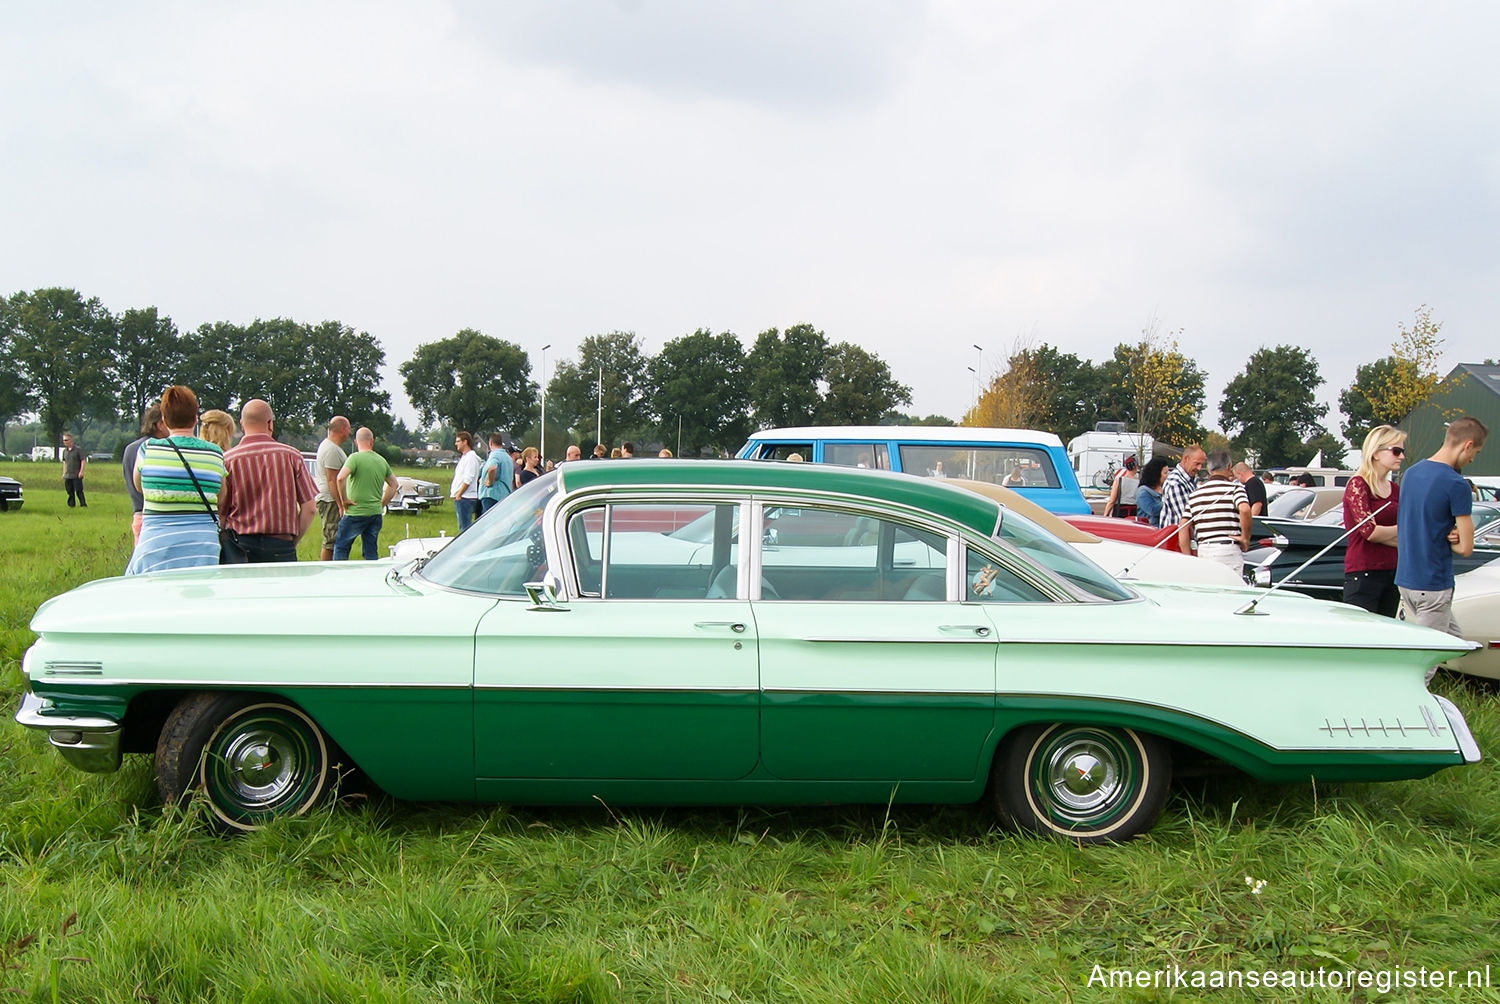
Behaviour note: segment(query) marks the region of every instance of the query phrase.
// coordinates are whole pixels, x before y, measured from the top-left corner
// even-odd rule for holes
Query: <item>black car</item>
[[[0,511],[7,511],[21,508],[24,502],[21,482],[8,477],[0,477]]]
[[[1261,563],[1268,558],[1271,584],[1279,583],[1296,573],[1284,588],[1320,598],[1336,600],[1342,599],[1345,547],[1342,505],[1307,520],[1271,517],[1254,517],[1251,527],[1251,548],[1246,555],[1246,562]],[[1484,503],[1474,503],[1475,547],[1470,557],[1453,556],[1454,574],[1460,574],[1500,557],[1500,506]],[[1279,548],[1280,553],[1272,557],[1270,548]],[[1300,567],[1316,556],[1306,568]]]

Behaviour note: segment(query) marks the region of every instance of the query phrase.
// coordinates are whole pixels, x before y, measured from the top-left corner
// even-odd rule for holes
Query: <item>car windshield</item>
[[[1342,505],[1328,510],[1308,521],[1312,524],[1330,526],[1342,526],[1343,522],[1344,513]]]
[[[1066,580],[1077,588],[1102,599],[1111,600],[1133,599],[1135,595],[1080,552],[1016,511],[1005,509],[995,536],[1001,541],[1021,552],[1032,561]]]
[[[559,486],[558,474],[554,472],[537,478],[508,496],[478,519],[451,544],[435,554],[419,573],[420,577],[437,585],[469,591],[500,595],[525,596],[524,584],[539,579],[547,570],[542,531],[542,513]]]
[[[1299,518],[1303,511],[1311,505],[1315,497],[1315,493],[1305,487],[1286,491],[1280,494],[1268,504],[1267,515],[1274,518]]]

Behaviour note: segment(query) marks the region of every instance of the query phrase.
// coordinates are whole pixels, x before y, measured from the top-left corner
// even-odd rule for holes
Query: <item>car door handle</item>
[[[945,633],[954,633],[971,634],[977,637],[988,637],[991,632],[991,628],[983,625],[940,625],[939,630]]]
[[[736,633],[742,633],[746,630],[746,626],[743,622],[727,621],[698,621],[694,626],[701,629],[718,628],[722,628],[726,627]]]

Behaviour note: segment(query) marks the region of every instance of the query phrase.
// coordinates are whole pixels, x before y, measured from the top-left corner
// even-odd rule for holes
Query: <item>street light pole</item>
[[[549,342],[541,347],[541,355],[542,384],[541,391],[541,415],[540,422],[541,426],[539,451],[543,468],[545,469],[546,455],[545,444],[546,402],[547,392],[546,361],[545,354],[551,346]]]
[[[599,368],[598,381],[598,405],[596,435],[596,444],[603,445],[602,434],[602,364]]]

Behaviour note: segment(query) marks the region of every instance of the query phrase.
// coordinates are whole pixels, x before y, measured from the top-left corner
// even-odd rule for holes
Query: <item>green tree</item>
[[[204,408],[222,408],[237,413],[240,400],[237,396],[238,383],[236,369],[246,338],[246,328],[229,322],[203,323],[196,329],[183,335],[181,339],[182,360],[179,375],[173,382],[192,388]]]
[[[502,430],[524,425],[535,420],[537,387],[530,379],[530,362],[526,353],[515,343],[488,336],[473,329],[463,329],[450,338],[419,345],[411,357],[399,367],[407,394],[424,423],[438,418],[476,434],[489,430]]]
[[[903,413],[892,410],[881,416],[877,424],[891,426],[953,427],[958,423],[953,419],[936,413],[925,416]]]
[[[311,430],[310,383],[313,372],[328,363],[310,353],[308,326],[287,318],[257,319],[245,328],[243,341],[231,364],[236,382],[232,396],[236,409],[254,397],[268,401],[275,415],[277,433],[304,433]]]
[[[1305,460],[1309,460],[1321,452],[1322,456],[1322,466],[1335,468],[1348,469],[1347,458],[1348,449],[1346,443],[1326,430],[1319,430],[1309,441],[1303,444],[1302,451]]]
[[[1240,451],[1254,451],[1260,466],[1281,466],[1306,462],[1306,445],[1325,430],[1320,424],[1327,411],[1327,405],[1316,403],[1315,392],[1322,381],[1316,361],[1306,349],[1287,344],[1272,348],[1259,348],[1249,359],[1244,370],[1233,378],[1226,387],[1220,409],[1221,425],[1232,435],[1235,448]]]
[[[1013,397],[1024,397],[1028,403],[1019,425],[1056,433],[1065,442],[1092,428],[1099,418],[1126,419],[1126,415],[1102,415],[1104,375],[1101,368],[1070,353],[1064,353],[1046,342],[1033,346],[1023,346],[1012,354],[1005,377],[1014,384],[1010,392]]]
[[[634,332],[615,331],[586,337],[580,343],[577,361],[570,359],[560,362],[548,384],[548,422],[576,431],[582,436],[594,436],[602,402],[603,438],[607,442],[642,436],[652,429],[648,374],[649,360]]]
[[[850,342],[841,342],[832,346],[824,361],[823,376],[827,389],[816,411],[819,423],[834,425],[873,425],[884,414],[900,404],[911,404],[911,392],[909,387],[895,380],[888,364],[877,356]]]
[[[807,425],[815,422],[822,395],[819,384],[824,375],[824,362],[828,349],[826,335],[806,323],[788,327],[784,333],[772,328],[760,333],[747,357],[750,380],[750,405],[754,422],[761,428]]]
[[[390,395],[380,388],[381,372],[386,360],[385,353],[378,340],[366,332],[357,332],[351,327],[332,320],[307,328],[304,356],[310,362],[305,371],[305,414],[310,427],[321,427],[336,413],[349,418],[354,427],[369,426],[378,438],[386,438],[392,428]]]
[[[1154,316],[1141,331],[1141,336],[1135,343],[1120,343],[1115,347],[1112,358],[1102,365],[1101,398],[1108,403],[1100,418],[1122,416],[1136,433],[1153,436],[1156,440],[1182,445],[1200,440],[1204,433],[1199,421],[1204,405],[1204,373],[1195,363],[1182,355],[1178,348],[1180,332],[1162,332]]]
[[[59,446],[62,432],[87,409],[112,409],[114,404],[114,347],[116,336],[116,320],[95,297],[86,300],[74,289],[54,287],[15,293],[6,300],[0,323],[9,361],[38,411],[50,445]]]
[[[119,316],[114,366],[118,385],[118,410],[134,423],[146,407],[159,399],[165,387],[177,382],[183,359],[183,345],[177,329],[170,317],[160,316],[155,306],[146,308],[129,309]]]
[[[1405,414],[1377,413],[1371,400],[1381,400],[1381,388],[1388,385],[1394,378],[1392,371],[1399,365],[1394,357],[1388,356],[1381,359],[1358,366],[1354,382],[1340,393],[1339,407],[1346,420],[1340,425],[1344,436],[1352,443],[1361,444],[1371,429],[1381,424],[1396,425]]]
[[[657,433],[663,442],[678,449],[679,435],[682,456],[700,456],[705,448],[721,453],[733,451],[743,443],[749,432],[749,385],[745,351],[737,336],[729,332],[715,334],[702,327],[691,334],[668,341],[649,364],[649,383],[654,389],[651,405],[657,420]]]
[[[1364,430],[1379,424],[1397,425],[1414,409],[1428,400],[1442,378],[1438,368],[1444,341],[1439,335],[1442,325],[1432,320],[1432,309],[1424,304],[1416,309],[1412,326],[1398,325],[1398,334],[1389,356],[1358,369],[1355,382],[1340,396],[1340,407],[1351,420],[1345,431],[1358,431],[1356,417],[1362,420],[1368,414],[1368,424],[1363,426]],[[1352,441],[1361,442],[1364,436],[1351,437]]]
[[[8,332],[0,345],[0,453],[8,452],[5,436],[7,424],[34,409],[35,403],[28,384],[11,356],[10,338]],[[8,306],[7,301],[0,299],[0,316],[5,313]],[[0,322],[0,331],[6,327]]]
[[[1039,426],[1044,409],[1044,392],[1038,371],[1038,358],[1025,342],[1019,340],[1013,345],[1004,369],[998,371],[981,390],[973,408],[966,413],[961,424],[972,427],[1035,428]]]

